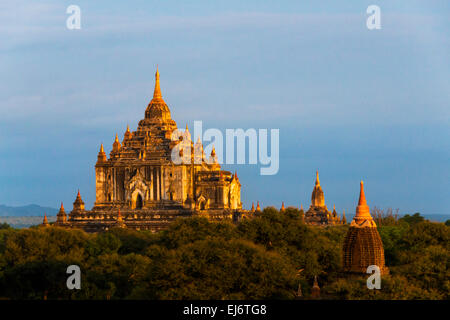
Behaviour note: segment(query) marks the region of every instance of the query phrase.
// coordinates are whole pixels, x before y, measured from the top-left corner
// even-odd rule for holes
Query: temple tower
[[[59,211],[57,215],[56,225],[58,225],[63,224],[67,222],[67,213],[66,215],[65,210],[62,202],[61,201],[61,206]]]
[[[155,75],[155,85],[152,98],[146,108],[144,118],[139,121],[136,130],[131,131],[128,124],[121,140],[116,133],[109,155],[102,144],[96,158],[95,173],[96,190],[94,207],[90,210],[86,210],[80,194],[78,194],[64,227],[79,227],[92,232],[106,229],[117,224],[112,217],[117,217],[119,208],[121,213],[119,224],[126,223],[127,228],[160,231],[176,218],[197,215],[202,215],[213,221],[237,217],[243,211],[240,194],[241,186],[238,175],[222,169],[214,148],[206,157],[201,138],[194,145],[187,124],[185,130],[178,129],[176,122],[172,119],[170,110],[163,98],[160,85],[160,75],[157,68]],[[61,214],[59,224],[64,222]]]
[[[44,216],[42,226],[45,227],[49,227],[49,225],[46,213],[44,213]]]
[[[319,174],[317,170],[316,172],[316,177],[315,186],[312,193],[311,200],[311,206],[317,207],[321,207],[326,208],[324,198],[324,194],[322,189],[320,185],[319,176]]]
[[[355,216],[350,225],[350,227],[345,238],[343,248],[343,263],[345,272],[357,273],[361,273],[365,274],[367,269],[371,265],[375,265],[379,267],[382,274],[388,274],[388,269],[385,265],[385,261],[383,245],[377,229],[376,223],[371,217],[369,208],[367,204],[364,192],[363,181],[360,182],[360,194]]]
[[[311,290],[311,298],[315,299],[319,299],[320,297],[320,288],[318,284],[317,277],[318,276],[315,276],[313,286]]]
[[[318,171],[316,171],[316,179],[314,188],[311,197],[311,204],[308,210],[305,214],[305,223],[313,225],[328,225],[337,224],[337,217],[332,214],[326,207],[324,197],[324,193],[320,184],[319,175]]]

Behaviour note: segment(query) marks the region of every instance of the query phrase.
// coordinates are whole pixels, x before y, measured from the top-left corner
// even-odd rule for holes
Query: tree
[[[7,223],[0,223],[0,229],[9,229],[12,227]]]
[[[416,212],[416,213],[411,216],[412,215],[407,214],[400,219],[400,220],[405,222],[411,225],[412,225],[425,221],[424,217],[421,216],[419,212]]]
[[[239,299],[292,298],[296,288],[295,276],[297,271],[290,263],[276,252],[268,251],[263,247],[244,240],[227,240],[217,237],[210,237],[203,240],[199,240],[169,251],[160,260],[154,260],[145,280],[134,291],[130,298],[149,299]]]

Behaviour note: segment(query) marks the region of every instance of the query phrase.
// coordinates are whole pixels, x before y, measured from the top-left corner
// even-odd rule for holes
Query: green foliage
[[[106,233],[101,233],[94,237],[93,237],[86,242],[85,248],[88,254],[94,258],[100,255],[104,254],[108,254],[117,253],[121,245],[121,241],[116,235],[111,232],[104,232]]]
[[[328,299],[449,299],[450,231],[444,224],[418,220],[417,215],[379,226],[379,232],[384,245],[386,261],[391,274],[382,277],[382,290],[368,290],[366,286],[367,275],[353,276],[342,273],[342,244],[349,226],[315,227],[305,225],[299,211],[294,208],[288,208],[282,213],[272,207],[265,209],[254,218],[245,220],[236,225],[227,222],[213,223],[204,218],[189,218],[176,220],[167,230],[157,233],[119,228],[96,234],[88,234],[79,230],[68,230],[56,227],[17,230],[9,228],[0,229],[0,296],[15,299],[41,299],[45,296],[51,299],[293,299],[300,282],[305,299],[309,297],[314,276],[318,276],[322,297]],[[82,273],[81,290],[67,290],[66,285],[66,267],[72,264],[79,265]]]
[[[403,221],[411,225],[412,225],[425,221],[424,217],[421,216],[418,212],[412,215],[407,214],[398,220]]]
[[[401,239],[400,244],[403,249],[416,250],[429,246],[434,245],[442,245],[448,249],[450,249],[449,244],[450,236],[450,232],[446,226],[440,223],[421,222],[421,223],[413,224]]]
[[[0,229],[7,229],[11,228],[9,224],[7,223],[0,223]]]
[[[236,299],[293,298],[290,288],[295,284],[295,271],[283,257],[274,252],[268,252],[262,247],[247,241],[241,240],[225,241],[221,238],[213,237],[187,244],[175,250],[166,251],[164,255],[157,260],[149,271],[146,280],[134,292],[131,298],[162,299]]]

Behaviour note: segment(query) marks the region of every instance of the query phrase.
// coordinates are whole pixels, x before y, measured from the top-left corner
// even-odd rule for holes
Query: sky
[[[79,188],[88,209],[95,201],[95,164],[100,143],[104,143],[107,154],[111,150],[116,132],[122,137],[127,125],[134,131],[153,93],[155,67],[159,66],[162,94],[179,128],[192,127],[195,120],[203,120],[203,128],[280,129],[280,167],[277,175],[261,176],[259,165],[223,165],[224,170],[237,171],[242,184],[241,197],[245,208],[259,200],[262,206],[309,206],[316,173],[318,169],[327,207],[353,214],[357,205],[360,179],[364,180],[368,206],[399,209],[401,213],[450,214],[450,111],[450,2],[445,1],[291,1],[129,1],[116,3],[109,1],[41,1],[3,0],[0,6],[0,203],[14,206],[32,204],[57,207],[62,200],[69,210]],[[66,28],[67,7],[73,4],[81,8],[81,30],[70,30]],[[381,8],[381,30],[368,30],[366,8],[373,3]]]

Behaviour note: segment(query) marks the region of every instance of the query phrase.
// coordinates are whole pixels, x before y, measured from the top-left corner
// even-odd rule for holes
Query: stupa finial
[[[367,219],[372,219],[370,212],[369,206],[367,204],[364,191],[364,184],[362,180],[361,179],[360,186],[360,192],[358,204],[356,211],[355,218],[358,218],[363,217]]]
[[[160,86],[160,77],[158,69],[158,64],[157,66],[155,76],[155,85],[153,99],[161,99],[162,97]]]

